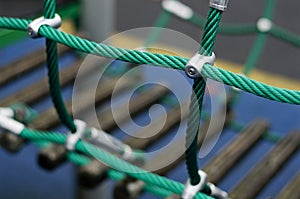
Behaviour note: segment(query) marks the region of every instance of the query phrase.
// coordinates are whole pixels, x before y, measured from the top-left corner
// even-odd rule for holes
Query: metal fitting
[[[34,20],[27,26],[27,30],[30,37],[33,38],[38,38],[41,36],[38,33],[39,30],[42,25],[47,25],[54,28],[59,28],[61,25],[61,21],[62,23],[61,17],[57,14],[55,14],[55,17],[51,19],[45,19],[44,17],[40,17]]]
[[[77,131],[74,133],[69,133],[68,137],[67,135],[66,145],[66,149],[70,151],[71,151],[75,150],[75,146],[78,141],[81,137],[86,129],[87,125],[86,123],[80,120],[74,120],[74,122],[77,128]]]
[[[204,64],[208,63],[209,64],[213,65],[215,60],[215,55],[213,52],[211,56],[206,56],[202,55],[199,53],[197,53],[190,59],[186,65],[185,70],[187,76],[193,79],[197,78],[201,76],[201,72],[203,68]]]
[[[211,7],[221,11],[226,11],[227,9],[229,0],[210,0],[209,3],[209,7]]]
[[[0,115],[2,115],[6,117],[13,118],[14,116],[14,110],[12,108],[8,107],[1,107],[0,110]]]
[[[193,199],[194,197],[197,193],[198,192],[202,190],[207,182],[207,175],[204,171],[200,170],[198,172],[200,176],[200,182],[196,185],[191,185],[190,180],[189,178],[185,186],[185,188],[182,194],[181,198],[184,199]]]
[[[162,5],[163,9],[169,12],[174,14],[179,17],[183,19],[190,19],[193,15],[193,10],[191,8],[184,4],[179,1],[171,0],[163,0],[162,3]]]
[[[210,188],[211,192],[210,196],[214,197],[216,199],[229,199],[228,193],[215,186],[215,185],[211,183],[207,183],[207,184]]]
[[[272,26],[273,25],[271,20],[267,18],[260,18],[257,22],[257,29],[261,32],[269,32],[271,30]]]

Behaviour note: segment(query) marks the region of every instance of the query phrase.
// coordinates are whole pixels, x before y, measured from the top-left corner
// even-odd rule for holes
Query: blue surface
[[[11,154],[3,150],[0,150],[0,161],[1,159],[0,172],[1,185],[0,188],[0,197],[7,199],[25,198],[32,199],[49,199],[58,198],[71,199],[76,198],[76,191],[77,183],[75,172],[75,166],[68,162],[52,172],[45,171],[39,167],[36,160],[39,149],[34,144],[27,144],[18,154]],[[28,39],[0,51],[0,67],[33,51],[41,48],[44,44],[44,39],[32,40]],[[17,92],[21,89],[38,81],[46,76],[47,70],[45,65],[37,69],[32,71],[28,74],[16,79],[10,84],[1,89],[0,98],[1,99],[12,93]],[[52,106],[51,99],[49,98],[45,98],[38,103],[31,106],[39,111],[47,109]],[[60,57],[60,69],[70,65],[75,59],[74,55],[68,54],[70,55]],[[72,93],[72,87],[68,87],[63,90],[63,95],[65,99],[71,99]],[[28,50],[28,46],[30,46],[30,50]],[[60,129],[64,129],[62,126]]]

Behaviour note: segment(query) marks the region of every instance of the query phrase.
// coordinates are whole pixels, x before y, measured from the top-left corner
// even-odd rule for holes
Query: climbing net
[[[206,20],[197,14],[190,8],[175,0],[163,0],[162,24],[166,22],[168,17],[172,14],[182,19],[190,22],[200,27],[205,27],[199,49],[195,56],[212,57],[214,45],[217,32],[232,35],[257,33],[258,35],[243,72],[245,75],[236,74],[213,65],[213,63],[205,63],[197,68],[201,76],[194,78],[193,91],[191,98],[190,109],[186,137],[186,163],[189,176],[189,181],[192,186],[198,185],[202,181],[198,171],[197,154],[197,140],[204,93],[206,85],[205,78],[211,79],[242,90],[264,98],[284,103],[295,104],[300,104],[300,91],[274,87],[251,79],[246,76],[253,68],[258,59],[266,39],[267,35],[271,35],[296,46],[300,46],[300,37],[272,23],[272,17],[275,5],[274,0],[267,0],[266,6],[262,17],[257,24],[242,24],[238,25],[230,24],[220,24],[222,14],[224,10],[211,6]],[[37,36],[46,38],[47,64],[51,98],[60,119],[63,124],[74,134],[78,133],[78,127],[71,116],[67,111],[63,101],[59,81],[58,59],[57,52],[57,42],[63,44],[79,51],[100,56],[137,64],[144,64],[180,70],[185,70],[187,65],[191,64],[188,58],[153,53],[114,47],[109,45],[101,44],[63,32],[50,25],[41,24],[37,30]],[[115,168],[108,171],[108,175],[112,178],[119,180],[125,178],[127,175],[146,182],[145,190],[149,191],[164,197],[174,194],[173,193],[181,195],[185,188],[183,184],[146,171],[115,156],[98,147],[80,139],[76,139],[74,143],[73,149],[69,150],[67,156],[69,160],[79,165],[85,165],[89,164],[92,158],[99,159],[106,164]],[[0,113],[0,126],[23,138],[37,143],[42,146],[46,146],[50,143],[55,143],[63,145],[69,142],[70,136],[55,132],[41,131],[28,128],[23,124],[13,118],[10,114]],[[0,28],[28,31],[32,35],[32,30],[27,28],[36,21],[25,19],[4,17],[0,17]],[[44,0],[44,19],[53,19],[56,17],[55,12],[56,4],[55,0]],[[211,198],[213,191],[208,184],[204,184],[201,191],[196,193],[195,198]],[[174,9],[174,6],[167,6],[175,2],[178,9]],[[188,10],[188,15],[182,12],[183,9]],[[127,172],[120,172],[116,170],[122,170]]]

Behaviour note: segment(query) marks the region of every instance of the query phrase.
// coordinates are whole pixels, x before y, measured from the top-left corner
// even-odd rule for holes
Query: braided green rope
[[[188,60],[187,58],[180,57],[146,52],[142,52],[135,50],[131,50],[113,47],[102,44],[98,44],[60,31],[47,26],[42,26],[40,29],[39,34],[45,37],[63,44],[80,51],[123,61],[141,64],[147,64],[164,67],[183,70]],[[253,94],[259,96],[272,100],[285,103],[294,104],[300,104],[300,92],[298,91],[270,86],[256,81],[233,73],[207,64],[205,64],[202,70],[202,74],[203,76],[240,89]],[[27,25],[30,23],[30,20],[19,19],[0,17],[0,28],[12,28],[19,30],[26,30]],[[267,91],[271,89],[271,92]]]
[[[186,164],[189,176],[190,181],[192,185],[197,185],[200,181],[200,177],[198,171],[199,170],[197,160],[197,151],[198,135],[200,119],[201,115],[202,105],[206,84],[204,79],[205,78],[201,77],[194,80],[193,88],[193,92],[191,98],[190,108],[190,112],[188,116],[188,120],[186,138],[186,149],[185,153],[186,157]],[[201,46],[198,52],[204,55],[211,55],[213,51],[213,48],[216,36],[221,18],[222,12],[215,9],[211,8],[208,15],[207,21],[202,38],[201,42]],[[206,186],[204,191],[209,193],[210,189]]]
[[[280,27],[273,24],[271,30],[270,29],[270,34],[274,37],[282,40],[297,47],[300,47],[300,39],[299,35],[294,34]]]
[[[103,150],[81,140],[76,143],[75,148],[80,152],[93,157],[118,170],[125,171],[128,175],[158,187],[163,188],[177,194],[181,194],[183,190],[184,186],[179,183],[165,178],[155,174],[150,173],[142,169],[124,161],[104,151]],[[40,131],[24,128],[20,134],[21,137],[28,139],[32,141],[46,141],[55,143],[60,144],[65,144],[66,140],[66,135],[54,132]],[[195,198],[202,199],[210,199],[212,198],[201,193],[198,193]]]
[[[57,42],[50,39],[46,39],[47,64],[48,70],[49,83],[51,99],[52,99],[53,103],[61,121],[72,133],[76,132],[76,127],[71,116],[70,115],[67,110],[64,103],[61,91],[59,76],[58,60],[57,47]],[[55,0],[44,0],[44,17],[48,19],[54,18],[55,14],[56,3]]]
[[[68,151],[67,156],[68,160],[79,166],[83,166],[86,165],[90,163],[90,158],[74,151]],[[166,197],[172,194],[172,192],[168,190],[162,188],[151,184],[146,184],[144,188],[144,191],[154,194],[160,197]],[[118,171],[116,171],[112,169],[111,169],[107,171],[108,178],[109,177],[114,180],[119,180],[117,181],[124,179],[127,175]],[[46,147],[48,146],[50,142],[42,140],[37,140],[39,141],[32,141],[35,143],[40,147]]]

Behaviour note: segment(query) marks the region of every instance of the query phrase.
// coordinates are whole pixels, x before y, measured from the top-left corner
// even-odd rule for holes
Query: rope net
[[[248,78],[247,76],[256,64],[260,56],[267,37],[269,35],[300,48],[300,36],[294,34],[272,23],[272,19],[275,6],[275,0],[266,0],[266,4],[262,17],[257,23],[249,24],[220,24],[222,11],[211,8],[206,20],[191,9],[192,14],[188,17],[184,16],[177,11],[163,6],[163,10],[156,23],[156,26],[165,26],[171,15],[175,16],[204,29],[198,53],[205,55],[211,55],[213,52],[214,44],[217,33],[229,35],[235,35],[256,34],[257,36],[252,49],[250,52],[243,71],[244,75],[236,74],[209,64],[204,64],[201,71],[202,77],[195,79],[193,87],[194,93],[191,97],[190,112],[188,118],[188,124],[186,136],[186,161],[188,173],[192,185],[198,184],[201,180],[198,173],[197,156],[197,142],[199,126],[203,97],[206,85],[205,84],[204,78],[208,78],[253,94],[268,99],[284,103],[300,105],[300,91],[276,87]],[[98,43],[66,33],[47,25],[42,25],[38,31],[39,36],[46,38],[48,74],[51,97],[56,110],[62,123],[73,133],[77,132],[77,127],[67,110],[63,101],[59,81],[58,59],[57,52],[57,42],[79,51],[104,57],[136,64],[145,64],[179,70],[184,70],[189,59],[187,58],[120,48]],[[74,151],[68,151],[67,158],[76,164],[81,165],[88,165],[93,157],[116,169],[108,170],[108,175],[112,178],[118,180],[125,178],[127,175],[143,181],[147,184],[143,190],[148,191],[163,197],[166,197],[174,193],[181,195],[184,189],[184,185],[174,181],[146,171],[123,160],[85,141],[79,139],[76,143]],[[0,122],[2,127],[7,128],[13,132],[23,138],[34,142],[42,147],[45,147],[52,143],[64,145],[67,141],[67,136],[56,132],[48,132],[31,129],[21,125],[20,129],[11,128]],[[0,17],[0,28],[25,31],[32,20],[16,18]],[[44,0],[44,17],[48,19],[54,18],[56,4],[55,0]],[[194,198],[210,198],[211,190],[206,184],[200,193],[198,191]],[[151,36],[146,44],[154,41],[156,36]],[[126,173],[117,171],[118,167],[119,168],[123,171],[125,167]],[[175,0],[181,6],[188,7]],[[233,89],[231,93],[238,94]]]

